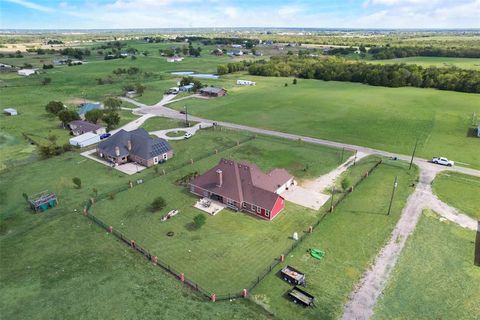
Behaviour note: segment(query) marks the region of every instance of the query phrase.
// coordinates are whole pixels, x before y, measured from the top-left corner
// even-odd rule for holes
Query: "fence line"
[[[100,219],[95,216],[91,213],[91,207],[93,203],[93,198],[84,205],[84,215],[96,224],[122,241],[133,249],[141,254],[155,265],[166,271],[181,281],[192,289],[198,292],[206,298],[216,301],[235,299],[245,297],[242,293],[243,288],[236,293],[216,294],[205,289],[190,279],[185,278],[184,274],[180,273],[157,257],[153,255],[146,249],[142,247],[134,241],[126,236],[121,232],[106,224]],[[334,208],[342,201],[382,163],[382,160],[379,160],[351,187],[349,192],[343,193],[332,205],[312,226],[311,233],[329,213],[333,212]],[[253,290],[267,275],[271,273],[278,264],[282,262],[280,258],[277,258],[263,270],[257,276],[246,289],[248,293]],[[286,257],[299,245],[305,240],[311,232],[301,234],[298,240],[293,243],[281,256]]]

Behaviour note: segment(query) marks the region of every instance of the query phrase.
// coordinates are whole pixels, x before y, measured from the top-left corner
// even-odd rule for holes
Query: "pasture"
[[[416,57],[410,57],[393,59],[381,60],[366,60],[366,62],[376,64],[399,64],[403,63],[408,64],[415,64],[426,68],[432,66],[442,68],[455,67],[465,69],[480,70],[480,59],[474,58],[466,58],[444,57],[427,57],[420,56]]]
[[[435,194],[443,201],[475,219],[480,219],[480,178],[473,176],[463,174],[449,171],[439,173],[433,182],[432,188]]]
[[[473,265],[473,260],[475,232],[463,229],[447,221],[440,221],[436,214],[427,210],[422,216],[413,235],[408,240],[381,298],[378,303],[373,319],[460,319],[469,320],[477,319],[480,312],[480,291],[478,287],[480,280],[480,268]]]
[[[408,164],[387,161],[381,165],[335,208],[334,212],[328,214],[310,236],[301,243],[286,258],[285,262],[276,267],[253,291],[252,299],[280,319],[336,319],[340,318],[348,296],[370,265],[382,246],[388,241],[390,234],[399,218],[407,198],[413,190],[410,186],[417,177],[416,168],[408,172]],[[305,273],[307,285],[306,291],[315,296],[316,308],[304,308],[288,300],[287,292],[293,287],[279,276],[278,271],[287,264]],[[373,157],[361,159],[358,165],[346,172],[352,180],[377,160]],[[392,213],[387,216],[392,184],[395,176],[398,176],[399,186],[394,199]],[[319,261],[311,257],[307,250],[313,248],[317,248],[325,252],[325,257]]]
[[[200,99],[185,100],[168,106],[179,110],[186,104],[191,114],[209,119],[232,122],[250,126],[286,132],[364,146],[404,154],[411,154],[418,137],[417,156],[428,158],[440,155],[453,159],[460,165],[480,168],[479,140],[470,133],[472,125],[472,113],[480,114],[480,95],[418,88],[385,88],[353,83],[299,79],[297,85],[292,85],[292,78],[257,77],[240,74],[224,77],[228,95],[224,97],[206,100]],[[241,87],[234,85],[227,85],[234,79],[244,79],[256,81],[256,87]]]
[[[192,207],[199,197],[189,193],[187,187],[176,184],[177,180],[193,172],[202,173],[212,167],[222,158],[252,161],[265,171],[275,168],[285,168],[299,180],[316,177],[329,171],[340,163],[341,151],[297,142],[270,138],[259,137],[241,145],[216,154],[212,152],[210,157],[185,166],[167,175],[150,180],[132,189],[116,194],[114,200],[104,199],[92,206],[92,213],[106,223],[111,225],[177,271],[185,273],[185,277],[196,282],[205,289],[218,294],[239,294],[243,288],[249,287],[259,274],[293,243],[291,237],[294,231],[303,232],[318,218],[318,213],[288,202],[284,211],[272,221],[265,221],[244,213],[231,211],[226,209],[214,216],[209,216]],[[167,202],[166,208],[159,212],[153,213],[149,211],[150,202],[158,196],[162,196]],[[193,218],[199,214],[204,214],[207,219],[206,224],[198,230],[193,224]],[[201,132],[187,141],[203,147],[207,144]],[[172,209],[180,210],[180,214],[165,222],[161,222],[160,218]],[[169,237],[165,234],[171,230],[175,236]],[[182,162],[173,157],[172,161]],[[175,151],[182,157],[181,152]]]

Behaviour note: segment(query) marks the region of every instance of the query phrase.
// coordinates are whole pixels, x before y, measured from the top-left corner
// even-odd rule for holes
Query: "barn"
[[[285,205],[285,200],[280,194],[294,184],[294,178],[284,169],[274,169],[267,173],[262,172],[255,164],[244,162],[238,162],[233,160],[221,159],[217,165],[203,174],[193,179],[189,184],[190,192],[199,196],[209,198],[224,203],[230,208],[237,211],[244,211],[255,215],[263,219],[271,220],[283,210]]]

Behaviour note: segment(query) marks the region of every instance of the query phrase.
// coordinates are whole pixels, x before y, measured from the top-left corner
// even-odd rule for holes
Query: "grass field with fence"
[[[472,320],[477,319],[480,312],[480,292],[479,288],[480,278],[480,268],[474,265],[475,232],[460,227],[449,221],[441,221],[441,217],[429,210],[425,210],[413,234],[408,240],[385,289],[377,304],[373,318],[377,320],[388,319],[455,319]]]
[[[408,163],[387,161],[380,165],[340,203],[334,210],[325,217],[311,235],[286,257],[285,262],[278,265],[253,291],[252,299],[281,319],[336,319],[340,317],[349,294],[372,262],[379,250],[388,240],[409,194],[413,191],[412,184],[416,182],[418,171],[414,168],[408,172]],[[293,287],[280,278],[277,272],[286,265],[290,265],[305,273],[307,285],[306,291],[315,296],[315,308],[303,308],[290,301],[286,293]],[[353,178],[377,163],[376,157],[369,157],[360,161],[358,165],[349,169],[346,175]],[[388,208],[395,176],[398,176],[398,187],[393,203],[391,215],[387,216]],[[307,250],[313,248],[317,248],[325,251],[325,257],[320,261],[311,257]]]
[[[167,176],[158,176],[132,188],[116,194],[113,200],[107,197],[92,206],[91,210],[92,214],[133,240],[179,273],[184,271],[186,279],[191,279],[210,292],[216,292],[219,296],[227,294],[238,295],[242,289],[250,286],[260,273],[294,243],[291,237],[295,231],[301,233],[317,220],[319,213],[288,202],[284,211],[272,221],[265,221],[250,215],[225,209],[215,216],[208,216],[192,206],[199,198],[189,193],[188,189],[183,186],[176,184],[177,180],[193,172],[201,173],[211,168],[222,158],[250,161],[257,164],[263,171],[278,167],[286,169],[300,180],[321,176],[341,163],[342,150],[312,145],[301,142],[260,136],[232,148],[221,150],[216,154],[210,151],[210,156],[173,170],[168,170]],[[162,196],[167,202],[166,208],[159,212],[153,213],[149,211],[149,205],[156,196]],[[201,213],[206,215],[208,221],[202,228],[196,229],[193,224],[194,216]],[[167,222],[159,222],[164,213],[177,208],[181,212]],[[194,136],[190,141],[197,139],[197,145],[203,145],[200,137]],[[344,155],[345,160],[352,153],[345,150]],[[174,232],[174,236],[168,237],[166,232]],[[210,134],[223,134],[212,130]],[[174,158],[170,162],[182,162]]]

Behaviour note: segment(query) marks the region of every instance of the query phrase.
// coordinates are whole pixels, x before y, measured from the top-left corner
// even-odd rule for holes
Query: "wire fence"
[[[114,193],[126,190],[132,186],[122,186],[109,192],[98,196],[87,201],[84,207],[83,214],[100,227],[113,235],[136,251],[144,256],[147,260],[171,274],[182,282],[208,299],[215,301],[228,300],[245,297],[247,292],[251,291],[268,275],[274,270],[277,265],[308,237],[328,214],[332,212],[340,203],[382,163],[380,159],[356,181],[348,191],[340,194],[323,213],[310,227],[308,231],[302,234],[292,245],[255,277],[246,288],[242,288],[235,292],[222,293],[218,294],[207,290],[194,281],[185,277],[184,273],[180,273],[171,266],[152,254],[145,248],[118,230],[107,224],[97,217],[91,212],[91,208],[94,202]],[[190,162],[178,166],[174,169],[170,168],[169,172],[176,171]],[[222,151],[226,150],[239,145],[238,142],[235,146],[226,147]],[[212,155],[210,152],[209,155],[205,155],[198,158],[202,159]],[[249,137],[243,141],[243,143],[255,138]]]

